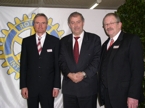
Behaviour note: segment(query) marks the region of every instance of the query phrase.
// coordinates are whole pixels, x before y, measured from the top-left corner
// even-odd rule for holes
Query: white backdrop
[[[70,14],[71,13],[75,11],[82,13],[85,19],[85,24],[84,29],[85,31],[94,33],[100,36],[101,38],[102,44],[107,38],[107,36],[106,36],[102,27],[102,20],[106,13],[113,12],[116,10],[100,10],[78,9],[73,9],[51,8],[32,8],[24,7],[26,8],[18,7],[6,7],[0,6],[0,108],[26,108],[26,100],[21,97],[19,86],[19,66],[21,50],[21,43],[23,38],[28,36],[32,34],[34,34],[33,26],[32,25],[32,21],[34,17],[37,13],[44,13],[47,15],[49,24],[48,25],[47,32],[59,38],[60,38],[72,32],[70,30],[68,27],[67,23],[67,19]],[[62,96],[61,92],[58,97],[55,100],[55,108],[63,108]],[[100,108],[99,104],[97,108]],[[105,107],[100,107],[103,108]]]

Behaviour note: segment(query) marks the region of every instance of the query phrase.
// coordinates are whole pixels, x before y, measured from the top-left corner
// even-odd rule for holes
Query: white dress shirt
[[[112,39],[114,40],[114,42],[117,40],[121,32],[121,30],[116,34],[118,35],[116,35],[112,38],[111,37],[107,45],[107,50],[109,48],[111,40]]]
[[[81,38],[78,38],[79,50],[79,54],[81,49],[83,39],[84,37],[84,31],[78,36]],[[74,37],[76,37],[73,33],[73,50],[74,48],[75,41]]]
[[[42,48],[46,37],[46,31],[41,37],[41,41],[40,39],[41,43],[41,46]],[[40,37],[37,33],[36,35],[36,45],[38,42],[38,38]]]

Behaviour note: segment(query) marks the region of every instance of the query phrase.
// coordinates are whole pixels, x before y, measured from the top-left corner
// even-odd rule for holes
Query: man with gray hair
[[[132,34],[126,33],[121,30],[122,24],[119,17],[114,13],[109,13],[104,17],[103,22],[103,26],[105,31],[109,37],[104,43],[102,47],[101,57],[101,61],[99,74],[100,82],[100,101],[101,105],[105,105],[105,108],[137,108],[138,106],[139,101],[141,101],[143,96],[142,87],[143,76],[144,72],[143,55],[142,45],[138,36]]]
[[[84,22],[84,18],[81,13],[77,12],[72,12],[68,18],[68,24],[72,32],[72,33],[62,38],[61,41],[60,61],[60,67],[62,71],[64,77],[63,79],[62,88],[63,98],[64,108],[96,108],[97,98],[97,93],[98,89],[97,80],[98,75],[97,75],[100,58],[101,44],[100,37],[95,34],[87,32],[83,30]]]

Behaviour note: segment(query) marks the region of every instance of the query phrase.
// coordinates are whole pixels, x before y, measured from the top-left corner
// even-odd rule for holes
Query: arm
[[[59,38],[56,42],[55,40],[55,45],[54,54],[55,64],[54,62],[55,67],[54,65],[55,72],[55,76],[54,79],[55,77],[54,82],[54,88],[58,89],[59,90],[61,83],[60,73],[58,61],[59,61],[59,55],[60,47],[60,43]],[[55,89],[54,91],[56,91]]]
[[[94,41],[93,45],[94,43],[94,52],[92,56],[93,56],[93,59],[92,60],[85,69],[86,70],[83,70],[86,74],[87,77],[91,77],[95,75],[93,74],[96,74],[98,70],[99,66],[100,59],[101,47],[101,41],[99,37],[97,37]]]
[[[23,98],[27,99],[28,97],[28,91],[26,83],[26,76],[27,62],[27,58],[26,60],[27,56],[26,45],[26,43],[23,38],[22,47],[21,53],[20,64],[20,84],[21,94]]]
[[[141,43],[139,37],[135,36],[133,36],[133,39],[132,39],[129,51],[129,60],[130,64],[131,76],[130,84],[129,88],[128,97],[135,98],[135,99],[139,99],[140,97],[142,85],[143,76],[144,72],[143,55]]]
[[[21,54],[20,63],[20,89],[25,88],[27,87],[26,82],[26,76],[27,72],[26,74],[27,70],[27,57],[26,44],[25,39],[23,39],[22,46]]]
[[[68,77],[68,75],[70,72],[70,71],[66,63],[65,57],[63,56],[65,56],[64,51],[65,53],[65,48],[64,50],[65,46],[63,40],[61,40],[60,47],[60,52],[59,61],[59,65],[63,75],[65,76],[63,77]]]

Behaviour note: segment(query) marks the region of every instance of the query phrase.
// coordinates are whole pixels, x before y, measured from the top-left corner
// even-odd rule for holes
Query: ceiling
[[[58,8],[73,8],[88,9],[96,2],[103,1],[94,9],[117,9],[120,5],[124,4],[125,0],[0,0],[0,6],[8,6],[23,7],[43,7]]]

